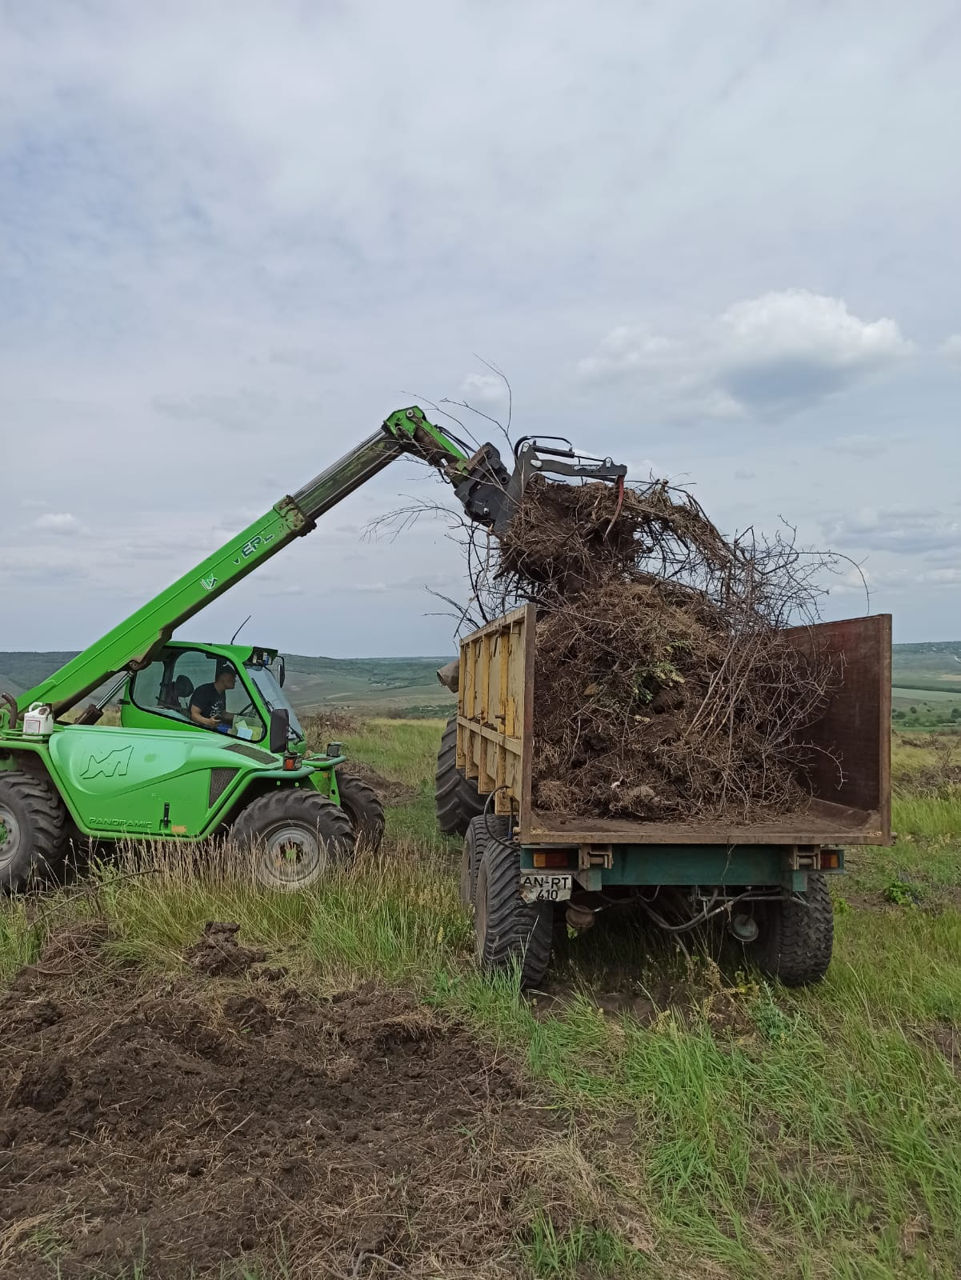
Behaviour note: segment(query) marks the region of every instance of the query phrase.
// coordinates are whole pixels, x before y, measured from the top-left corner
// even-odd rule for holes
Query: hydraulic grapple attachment
[[[490,528],[498,536],[505,532],[519,506],[531,477],[535,475],[553,475],[614,483],[623,489],[627,468],[622,464],[615,464],[610,458],[599,459],[577,453],[568,443],[565,449],[541,444],[535,437],[524,437],[514,448],[515,467],[512,473],[508,473],[496,448],[486,443],[466,464],[464,479],[455,484],[455,492],[470,518]]]

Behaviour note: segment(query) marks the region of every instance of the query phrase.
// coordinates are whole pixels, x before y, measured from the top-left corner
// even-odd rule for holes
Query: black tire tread
[[[348,861],[354,851],[354,835],[350,820],[344,810],[319,792],[297,788],[287,788],[270,792],[251,801],[240,813],[230,829],[230,837],[241,846],[256,842],[270,825],[281,820],[304,820],[322,836],[331,849],[333,860]]]
[[[798,987],[820,982],[829,967],[833,948],[833,905],[826,877],[818,872],[809,872],[805,903],[789,900],[768,904],[764,932],[758,942],[755,956],[760,969],[790,987]]]
[[[509,833],[509,820],[505,817],[482,812],[469,822],[464,838],[461,898],[465,905],[472,906],[475,899],[478,869],[484,852],[490,839],[505,841]]]
[[[386,821],[382,800],[374,788],[357,776],[346,771],[338,769],[336,775],[341,807],[348,816],[357,842],[361,842],[374,853],[379,849],[384,835]]]
[[[519,882],[519,851],[511,844],[499,839],[488,838],[482,856],[487,878],[487,930],[480,962],[483,970],[488,973],[508,971],[519,964],[521,986],[525,988],[538,985],[543,979],[549,966],[551,953],[554,909],[551,903],[526,903],[521,896]]]
[[[66,854],[69,832],[67,809],[52,782],[40,773],[16,770],[0,773],[0,788],[8,788],[25,809],[32,835],[32,849],[3,872],[3,887],[15,890],[23,889],[35,876],[45,877],[57,871]]]
[[[450,835],[465,835],[470,821],[483,812],[484,802],[475,786],[456,765],[456,746],[457,732],[456,715],[449,719],[442,736],[437,759],[435,778],[435,808],[438,825],[443,833]]]

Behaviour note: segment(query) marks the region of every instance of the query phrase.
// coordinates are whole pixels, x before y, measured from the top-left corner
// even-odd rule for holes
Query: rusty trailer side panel
[[[793,633],[799,648],[827,653],[837,665],[840,680],[821,719],[804,733],[818,753],[811,775],[811,800],[802,810],[744,826],[701,821],[656,823],[538,811],[532,805],[532,766],[535,737],[533,718],[536,613],[530,603],[477,630],[461,642],[458,703],[458,764],[477,785],[481,795],[492,795],[493,812],[518,816],[519,835],[523,844],[789,845],[890,844],[891,615],[878,615],[796,629]]]

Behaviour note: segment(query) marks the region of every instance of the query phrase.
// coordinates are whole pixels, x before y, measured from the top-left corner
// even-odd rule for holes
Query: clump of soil
[[[361,719],[351,711],[330,708],[301,717],[302,724],[309,744],[312,750],[322,750],[326,743],[332,739],[358,732],[361,726]]]
[[[199,972],[212,976],[221,975],[237,975],[245,972],[254,965],[263,962],[266,958],[265,951],[249,949],[240,945],[237,940],[240,925],[230,922],[207,922],[200,940],[187,949],[185,958],[190,966]]]
[[[403,993],[364,987],[318,1001],[281,982],[259,982],[249,974],[213,980],[206,965],[182,978],[150,979],[132,969],[93,964],[89,955],[68,972],[25,970],[0,999],[0,1048],[6,1084],[0,1099],[0,1274],[3,1280],[61,1280],[128,1275],[142,1258],[155,1280],[269,1274],[281,1270],[290,1278],[388,1274],[508,1277],[520,1271],[513,1240],[526,1223],[522,1200],[532,1162],[527,1153],[554,1130],[510,1066],[480,1045],[461,1025],[423,1008]],[[208,955],[216,937],[238,947],[236,929],[209,928],[191,955]]]
[[[792,544],[725,540],[691,497],[658,482],[639,490],[599,483],[571,486],[534,478],[500,546],[498,571],[516,598],[534,600],[539,606],[536,636],[533,791],[535,807],[574,814],[659,820],[706,818],[744,820],[799,808],[806,798],[802,779],[810,760],[803,730],[820,715],[834,674],[821,659],[800,647],[783,626],[787,617],[813,603]]]
[[[399,805],[412,802],[417,796],[417,789],[400,781],[386,778],[365,762],[351,759],[345,767],[346,771],[372,787],[385,805]]]

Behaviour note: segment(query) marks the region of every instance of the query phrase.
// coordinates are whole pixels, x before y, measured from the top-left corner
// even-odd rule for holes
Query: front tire
[[[820,872],[808,872],[808,890],[797,899],[787,899],[757,904],[764,909],[758,914],[759,936],[749,947],[749,954],[763,973],[779,980],[786,986],[799,987],[821,981],[829,966],[833,948],[833,906],[827,881]]]
[[[519,972],[521,988],[527,988],[541,984],[550,962],[554,918],[554,905],[546,902],[525,903],[520,892],[520,853],[514,845],[501,839],[487,838],[479,862],[474,896],[475,906],[475,946],[477,962],[485,974]]]
[[[326,797],[314,791],[293,788],[275,791],[254,800],[241,812],[231,828],[231,838],[251,859],[251,867],[255,880],[265,887],[294,892],[313,886],[335,867],[350,862],[354,848],[354,836],[348,814]]]
[[[437,759],[435,779],[435,808],[438,825],[443,833],[449,835],[465,835],[472,819],[483,813],[484,803],[476,787],[456,765],[457,718],[453,716],[449,719],[442,736]]]
[[[385,815],[382,802],[378,794],[371,786],[352,774],[338,770],[336,778],[341,807],[347,815],[353,830],[356,841],[373,852],[379,850],[385,830]]]
[[[31,773],[17,771],[0,773],[0,886],[11,891],[22,890],[34,881],[45,879],[59,868],[66,852],[67,832],[67,812],[57,792],[47,779]]]

